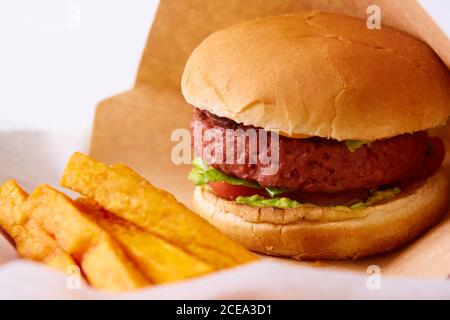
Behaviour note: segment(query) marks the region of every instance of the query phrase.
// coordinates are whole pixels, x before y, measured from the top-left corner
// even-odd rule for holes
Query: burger
[[[445,125],[450,114],[450,72],[429,46],[412,36],[385,26],[369,31],[364,20],[341,15],[316,12],[307,12],[293,15],[262,18],[232,26],[210,35],[192,53],[186,65],[182,79],[182,92],[187,102],[194,106],[192,129],[195,157],[189,179],[195,183],[194,206],[196,212],[226,234],[257,253],[301,259],[353,259],[389,251],[414,239],[435,225],[447,211],[449,188],[447,177],[441,167],[445,155],[444,142],[426,131]]]

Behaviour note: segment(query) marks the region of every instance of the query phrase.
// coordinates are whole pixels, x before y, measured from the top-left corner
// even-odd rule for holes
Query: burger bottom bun
[[[242,205],[219,198],[205,188],[197,187],[194,192],[194,207],[197,213],[226,234],[252,251],[269,255],[291,257],[297,259],[355,259],[392,250],[414,239],[435,225],[447,212],[448,204],[449,184],[446,174],[441,170],[421,183],[406,190],[400,195],[392,200],[360,210],[355,211],[356,218],[349,218],[350,211],[343,215],[343,220],[337,221],[340,211],[330,207],[304,206],[293,209],[259,208]],[[318,209],[322,214],[317,214]]]

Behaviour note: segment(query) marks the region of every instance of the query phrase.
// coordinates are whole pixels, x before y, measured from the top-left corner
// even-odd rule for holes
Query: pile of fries
[[[61,186],[77,192],[82,196],[75,200],[47,185],[41,185],[29,195],[12,179],[0,186],[0,225],[15,243],[18,252],[21,257],[41,262],[64,272],[78,265],[87,282],[94,287],[110,291],[121,291],[194,277],[255,260],[255,256],[231,240],[176,200],[172,195],[153,186],[130,168],[122,164],[110,166],[96,161],[80,153],[75,153],[69,161],[61,179]]]

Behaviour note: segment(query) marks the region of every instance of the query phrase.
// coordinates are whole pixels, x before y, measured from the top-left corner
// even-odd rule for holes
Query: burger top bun
[[[313,12],[303,14],[272,17],[245,22],[214,33],[204,40],[193,52],[186,65],[182,79],[182,92],[188,102],[196,107],[247,125],[251,125],[278,132],[288,137],[301,137],[316,136],[340,140],[353,139],[369,141],[394,136],[399,134],[424,130],[445,124],[450,112],[450,80],[449,71],[429,46],[411,36],[382,25],[381,29],[369,30],[364,20],[341,15]]]

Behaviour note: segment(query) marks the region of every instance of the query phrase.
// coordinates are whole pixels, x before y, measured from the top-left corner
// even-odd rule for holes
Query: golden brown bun
[[[350,139],[373,140],[428,129],[444,124],[450,113],[450,80],[449,71],[428,45],[406,34],[384,26],[379,30],[368,30],[365,20],[334,14],[311,12],[305,14],[263,18],[230,27],[210,35],[193,52],[186,65],[182,80],[182,90],[186,100],[194,106],[247,125],[252,125],[274,131],[290,137],[317,136],[342,140]]]
[[[353,219],[349,218],[350,210],[342,221],[336,221],[341,211],[327,207],[303,207],[291,209],[256,208],[221,199],[205,189],[197,187],[194,193],[194,207],[197,213],[227,235],[239,242],[250,250],[270,255],[292,257],[298,259],[354,259],[388,251],[398,247],[414,239],[437,223],[447,211],[449,186],[447,177],[443,171],[439,171],[420,185],[413,188],[394,200],[357,211],[358,216]]]

